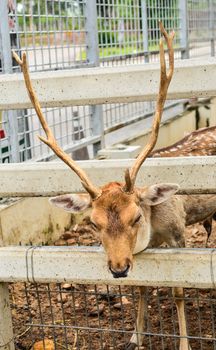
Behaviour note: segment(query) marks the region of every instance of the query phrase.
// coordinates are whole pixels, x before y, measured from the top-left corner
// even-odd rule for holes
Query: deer
[[[133,264],[133,256],[151,247],[158,247],[164,242],[171,247],[185,247],[184,231],[186,226],[203,220],[216,211],[216,196],[207,195],[203,197],[197,196],[178,195],[179,185],[174,183],[160,183],[149,186],[137,187],[135,183],[140,168],[156,144],[159,128],[167,93],[174,71],[174,55],[173,42],[175,34],[173,30],[169,35],[160,21],[159,26],[164,39],[161,38],[159,43],[160,61],[160,82],[150,139],[144,147],[130,169],[126,169],[123,183],[114,181],[99,187],[93,184],[87,175],[81,168],[58,144],[44,117],[37,95],[32,85],[25,52],[21,59],[16,53],[12,53],[22,70],[26,86],[29,96],[46,136],[38,136],[40,140],[50,147],[53,151],[79,178],[86,193],[66,194],[50,198],[50,203],[71,213],[78,213],[91,208],[91,224],[95,234],[99,236],[107,257],[107,267],[114,278],[126,278],[132,270]],[[139,302],[136,326],[131,338],[125,346],[125,350],[133,350],[142,345],[144,338],[144,332],[146,328],[147,303],[145,299],[146,287],[139,287]],[[191,350],[188,338],[184,305],[184,293],[183,288],[172,288],[177,309],[180,339],[179,344],[179,350]],[[167,71],[164,46],[164,40],[167,44],[169,67]]]
[[[200,156],[207,156],[216,155],[216,126],[210,126],[212,127],[207,127],[196,130],[188,134],[184,137],[175,143],[169,146],[154,150],[151,153],[148,157],[150,158],[167,157],[177,157]],[[207,233],[206,246],[207,248],[208,241],[210,236],[212,232],[212,226],[213,220],[216,220],[216,213],[214,213],[204,220],[203,225]]]
[[[199,156],[207,156],[216,155],[216,126],[210,126],[212,127],[207,127],[196,130],[188,134],[184,137],[175,143],[169,146],[163,148],[157,149],[151,152],[148,157],[154,158],[157,157],[176,157]]]

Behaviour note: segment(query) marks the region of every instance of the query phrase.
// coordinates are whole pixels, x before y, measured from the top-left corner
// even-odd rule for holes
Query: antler
[[[47,139],[41,136],[38,136],[40,140],[49,146],[57,156],[65,162],[79,177],[84,188],[90,195],[92,199],[97,199],[101,194],[100,189],[94,186],[89,179],[85,173],[68,154],[63,151],[60,147],[56,141],[54,136],[46,121],[44,116],[38,99],[32,85],[31,81],[26,57],[26,53],[22,53],[22,59],[20,59],[18,55],[13,51],[13,56],[19,65],[21,66],[24,77],[27,90],[32,103],[35,110],[37,114],[44,131],[47,137]]]
[[[156,143],[158,135],[160,122],[161,120],[164,105],[166,98],[169,85],[173,75],[174,67],[174,58],[173,41],[175,34],[173,30],[169,35],[164,28],[162,23],[160,20],[159,24],[160,30],[164,37],[167,44],[168,49],[169,61],[169,69],[167,74],[166,65],[164,52],[163,39],[160,39],[160,64],[161,68],[160,73],[160,83],[159,92],[157,100],[155,113],[153,123],[152,129],[149,141],[137,158],[131,170],[127,169],[125,175],[125,185],[123,189],[126,192],[132,192],[135,184],[136,177],[141,166],[150,153],[154,147]]]

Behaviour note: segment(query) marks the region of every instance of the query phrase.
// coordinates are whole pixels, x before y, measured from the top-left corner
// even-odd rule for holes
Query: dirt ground
[[[124,349],[132,334],[135,322],[138,292],[136,288],[129,288],[109,287],[104,285],[98,286],[86,286],[63,284],[49,284],[43,285],[18,283],[10,285],[12,313],[14,327],[16,350],[59,350],[63,349],[74,350],[99,350]],[[171,290],[167,288],[149,288],[146,296],[148,304],[148,310],[147,329],[144,344],[138,349],[167,350],[178,350],[179,338],[179,333],[176,310]],[[185,298],[188,327],[188,333],[191,338],[190,343],[193,350],[216,350],[216,295],[214,291],[204,290],[185,290]],[[70,231],[64,232],[55,244],[60,245],[95,245],[99,244],[92,231],[87,217],[81,224],[72,227]],[[206,232],[201,224],[197,224],[187,229],[186,238],[188,247],[205,247],[206,237]],[[208,243],[208,247],[216,247],[216,224],[214,224],[213,231]]]

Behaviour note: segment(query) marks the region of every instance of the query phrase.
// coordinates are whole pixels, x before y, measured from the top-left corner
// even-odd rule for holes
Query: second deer
[[[216,126],[211,126],[213,127],[208,127],[204,128],[194,131],[187,135],[177,142],[167,147],[162,148],[154,150],[149,156],[150,157],[158,158],[163,157],[180,157],[203,156],[207,156],[216,155]],[[212,230],[212,225],[213,219],[216,220],[216,213],[213,213],[203,221],[203,225],[207,233],[206,245],[207,247],[208,240],[211,234]]]

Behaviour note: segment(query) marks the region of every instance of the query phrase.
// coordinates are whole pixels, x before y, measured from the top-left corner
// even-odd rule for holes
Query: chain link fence
[[[189,57],[214,55],[214,41],[215,31],[214,24],[216,0],[201,1],[191,0],[168,0],[164,1],[152,0],[90,0],[4,0],[0,10],[0,46],[1,70],[2,74],[15,72],[19,71],[11,57],[11,49],[15,49],[20,54],[26,50],[31,72],[39,71],[82,68],[86,68],[90,66],[111,66],[159,61],[158,44],[160,35],[158,24],[159,18],[163,21],[167,30],[174,29],[176,33],[175,46],[175,59]],[[82,106],[62,108],[46,109],[44,111],[49,124],[53,129],[56,137],[62,147],[73,155],[77,159],[86,159],[95,155],[98,149],[104,145],[104,136],[127,123],[133,123],[152,113],[154,108],[154,103],[148,102],[141,102],[129,104],[117,104],[98,106]],[[0,112],[0,162],[16,162],[30,160],[47,160],[51,158],[51,152],[37,140],[36,136],[41,130],[33,110]]]

